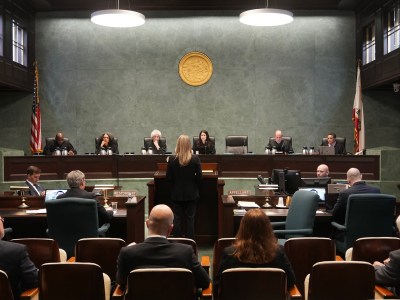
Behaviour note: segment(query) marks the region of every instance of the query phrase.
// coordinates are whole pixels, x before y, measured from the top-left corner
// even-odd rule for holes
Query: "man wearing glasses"
[[[38,270],[30,259],[25,245],[15,243],[1,240],[4,236],[4,219],[0,216],[0,270],[4,271],[7,275],[14,295],[14,299],[19,299],[19,295],[25,290],[38,287]]]

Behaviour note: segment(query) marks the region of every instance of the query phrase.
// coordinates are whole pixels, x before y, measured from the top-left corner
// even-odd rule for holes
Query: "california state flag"
[[[358,64],[357,70],[357,74],[356,91],[354,100],[352,116],[352,120],[354,125],[354,154],[357,154],[365,149],[365,137],[364,116],[362,98],[361,80],[360,73],[360,64]]]

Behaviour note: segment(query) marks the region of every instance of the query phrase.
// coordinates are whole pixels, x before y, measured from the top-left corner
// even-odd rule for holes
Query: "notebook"
[[[325,197],[326,189],[324,188],[307,187],[306,187],[302,187],[304,188],[299,188],[299,190],[305,190],[313,192],[319,195],[320,201],[325,201]]]
[[[320,155],[335,155],[335,151],[334,147],[325,146],[321,146],[320,145],[319,150]]]
[[[49,200],[56,199],[58,195],[64,194],[67,190],[65,189],[60,190],[60,189],[53,190],[51,189],[47,189],[45,195],[45,201]]]

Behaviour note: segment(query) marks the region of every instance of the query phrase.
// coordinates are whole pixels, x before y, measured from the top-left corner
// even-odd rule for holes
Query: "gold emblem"
[[[192,86],[199,86],[205,84],[210,79],[212,75],[213,69],[212,63],[208,56],[200,52],[189,52],[180,60],[179,67],[179,73],[182,80],[186,83]]]

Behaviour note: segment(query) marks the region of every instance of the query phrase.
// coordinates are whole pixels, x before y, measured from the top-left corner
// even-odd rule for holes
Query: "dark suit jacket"
[[[166,176],[168,181],[172,182],[171,199],[174,201],[194,201],[199,199],[199,187],[202,181],[202,173],[200,160],[197,155],[192,155],[191,160],[187,166],[180,166],[178,158],[173,156],[169,157],[167,168]]]
[[[375,267],[375,280],[376,284],[382,285],[388,287],[395,287],[397,294],[399,293],[400,289],[400,249],[390,252],[389,255],[390,261],[384,266]]]
[[[200,264],[191,246],[177,243],[171,243],[164,237],[155,236],[148,238],[142,243],[122,248],[117,261],[117,283],[124,287],[126,284],[127,278],[131,270],[146,268],[185,268],[191,270],[194,276],[196,288],[208,288],[210,280],[207,273]],[[154,283],[154,288],[157,288],[157,283]]]
[[[37,193],[34,187],[34,184],[27,180],[25,182],[26,184],[29,188],[29,195],[32,196],[40,196],[40,194],[43,190],[44,191],[43,187],[38,184],[36,184],[36,188],[39,193]]]
[[[68,190],[64,194],[57,196],[57,199],[73,197],[80,198],[89,199],[93,199],[97,200],[98,219],[100,228],[104,223],[108,223],[111,221],[112,217],[113,216],[112,211],[106,211],[106,210],[100,203],[96,198],[96,194],[95,193],[86,191],[79,188],[72,188]]]
[[[7,273],[9,280],[14,295],[14,299],[19,299],[19,295],[25,290],[38,287],[38,270],[30,259],[25,245],[0,240],[0,269]]]
[[[196,151],[199,151],[199,154],[215,154],[216,152],[214,143],[210,141],[204,144],[199,140],[199,142],[194,144],[193,147],[193,152],[195,155]]]
[[[60,147],[54,139],[53,141],[51,141],[44,147],[43,154],[46,155],[52,155],[53,153],[56,149],[57,148],[63,149],[64,147],[69,153],[69,151],[73,151],[76,155],[77,153],[77,152],[69,141],[66,141],[64,140]]]
[[[291,153],[295,152],[293,151],[291,143],[288,141],[283,139],[282,138],[281,143],[278,144],[275,140],[269,140],[269,142],[267,146],[267,148],[271,149],[275,147],[276,151],[278,151],[286,153]]]
[[[367,185],[364,181],[360,181],[355,183],[350,188],[343,191],[339,194],[338,199],[332,211],[332,215],[333,221],[334,221],[340,224],[344,224],[345,222],[345,218],[347,207],[347,201],[350,195],[352,194],[375,193],[380,193],[380,189],[379,188]]]
[[[345,154],[347,153],[345,147],[345,145],[341,143],[336,140],[336,143],[334,147],[335,151],[335,155],[341,154]],[[324,142],[320,145],[323,146],[328,146],[328,143],[326,142]]]
[[[150,146],[152,148],[153,154],[165,154],[167,150],[167,146],[164,142],[160,140],[159,143],[159,150],[157,150],[156,146],[155,146],[153,141],[151,139],[151,141],[148,145],[146,142],[145,147],[145,148],[147,152]]]
[[[228,269],[235,268],[245,267],[256,268],[277,268],[281,269],[286,272],[287,280],[287,285],[288,289],[294,286],[295,282],[295,277],[294,272],[290,263],[287,257],[284,252],[283,246],[279,245],[277,253],[275,257],[271,262],[263,264],[259,264],[245,263],[240,261],[232,255],[234,251],[234,247],[232,246],[224,249],[222,256],[221,262],[219,267],[218,272],[215,277],[213,283],[213,289],[217,295],[218,294],[221,277],[222,272]]]
[[[99,143],[96,144],[96,147],[95,154],[99,154],[102,149],[105,150],[107,150],[107,148],[111,148],[113,154],[119,154],[118,146],[118,142],[113,141],[115,140],[110,140],[109,145],[105,148],[100,147],[102,140],[99,140]]]

